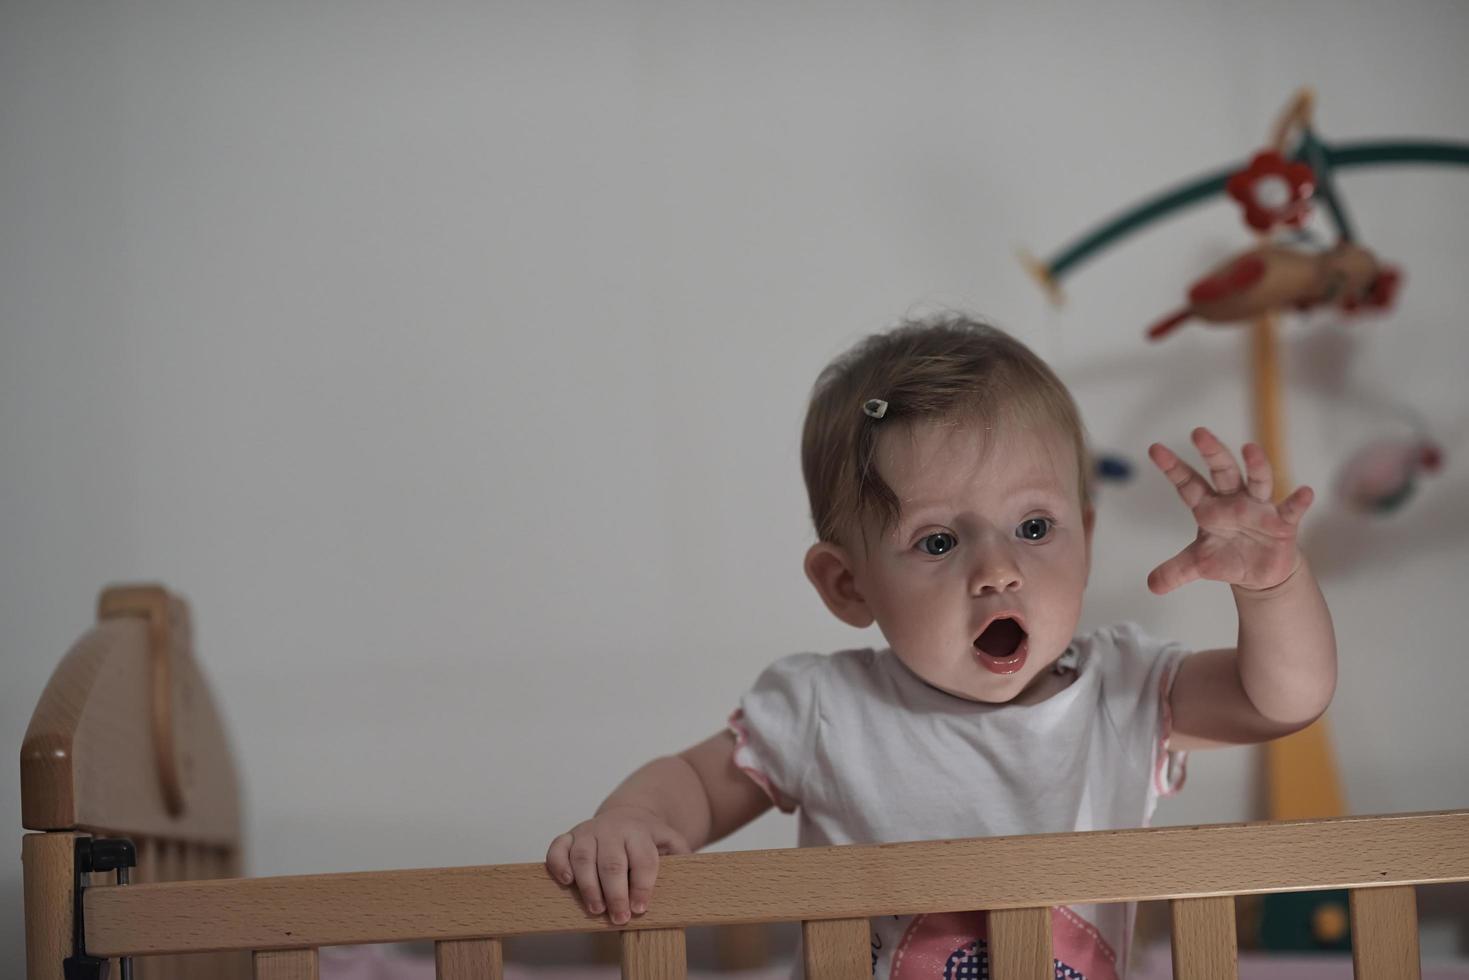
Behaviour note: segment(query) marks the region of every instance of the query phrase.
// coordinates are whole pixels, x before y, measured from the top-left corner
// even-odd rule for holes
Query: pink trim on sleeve
[[[758,766],[753,747],[749,743],[749,733],[744,721],[743,709],[736,709],[731,715],[728,721],[728,727],[737,740],[732,758],[736,766],[756,783],[782,812],[788,813],[795,812],[796,804],[779,791],[771,782],[768,776]]]
[[[1159,687],[1160,727],[1159,739],[1155,749],[1156,762],[1153,777],[1155,792],[1161,797],[1171,797],[1181,790],[1186,780],[1186,753],[1169,751],[1168,743],[1172,730],[1171,701],[1171,688],[1184,658],[1180,657],[1161,673]],[[1175,773],[1171,764],[1175,758],[1177,764]]]

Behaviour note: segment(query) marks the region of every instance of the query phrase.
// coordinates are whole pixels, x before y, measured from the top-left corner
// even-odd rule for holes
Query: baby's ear
[[[832,542],[820,541],[813,545],[807,552],[804,564],[806,574],[827,607],[838,619],[858,629],[872,625],[874,619],[858,587],[850,555],[843,547]]]

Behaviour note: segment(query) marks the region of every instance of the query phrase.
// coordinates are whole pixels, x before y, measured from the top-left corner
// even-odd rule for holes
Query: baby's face
[[[1090,515],[1084,513],[1079,491],[1079,465],[1071,439],[1054,426],[1035,428],[999,423],[989,432],[982,421],[925,422],[884,432],[878,444],[877,466],[901,504],[898,521],[889,529],[868,528],[865,542],[850,549],[855,583],[891,647],[905,665],[930,685],[966,699],[995,703],[1012,701],[1067,649],[1078,623],[1089,566]]]

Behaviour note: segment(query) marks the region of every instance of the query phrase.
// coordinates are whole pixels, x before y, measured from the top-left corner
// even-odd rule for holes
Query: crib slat
[[[219,980],[249,980],[251,973],[251,958],[248,953],[235,951],[211,954],[206,975]],[[200,878],[210,880],[230,877],[230,851],[225,847],[200,845]]]
[[[200,977],[220,978],[223,971],[223,962],[217,953],[183,954],[174,958],[174,976],[179,980],[195,980]],[[206,869],[200,845],[192,842],[180,842],[175,845],[175,874],[178,881],[195,881],[211,877]]]
[[[1420,976],[1420,958],[1415,889],[1411,886],[1351,889],[1350,904],[1354,973],[1356,980],[1417,980]]]
[[[436,980],[503,980],[503,958],[501,942],[493,939],[440,941],[435,943]]]
[[[131,881],[135,884],[151,883],[156,881],[156,867],[155,844],[151,838],[137,838],[135,842],[135,856],[136,864],[131,873]],[[133,957],[133,980],[159,980],[155,957]]]
[[[181,880],[182,870],[180,855],[181,845],[175,841],[160,839],[155,842],[155,868],[156,880],[162,882],[175,882]],[[154,976],[159,980],[186,980],[186,976],[180,956],[176,955],[157,957],[154,961]]]
[[[994,980],[1054,980],[1055,975],[1052,948],[1050,908],[1028,908],[1024,909],[992,910],[988,913],[988,943],[991,971]]]
[[[685,932],[681,929],[648,929],[623,932],[622,939],[621,974],[623,980],[686,980],[687,966]]]
[[[865,918],[818,920],[805,921],[802,925],[802,940],[806,980],[868,980],[872,974],[870,922]]]
[[[134,872],[133,881],[141,883],[154,883],[167,881],[164,860],[165,843],[157,838],[149,838],[144,840],[139,849],[138,865]],[[166,956],[134,957],[134,980],[172,980],[169,970],[171,958]]]
[[[216,878],[239,878],[243,873],[242,853],[240,847],[233,845],[221,849],[217,852],[218,868]],[[223,980],[251,980],[253,971],[252,956],[248,950],[236,951],[224,973]]]
[[[318,967],[319,961],[318,952],[315,948],[303,950],[270,950],[254,952],[254,980],[319,980]]]
[[[131,874],[131,881],[138,884],[159,882],[158,851],[157,842],[151,838],[143,838],[136,842],[136,865]],[[164,980],[157,956],[133,957],[133,972],[134,980]]]
[[[224,851],[223,858],[224,863],[221,877],[228,878],[237,878],[243,876],[243,856],[241,848],[237,846],[231,846]]]
[[[1174,980],[1236,980],[1238,975],[1235,901],[1232,896],[1172,900],[1172,955]]]

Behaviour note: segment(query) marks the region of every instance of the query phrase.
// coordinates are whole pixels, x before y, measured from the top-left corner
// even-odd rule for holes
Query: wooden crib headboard
[[[239,785],[230,745],[211,695],[193,653],[190,617],[186,602],[157,585],[125,585],[106,589],[99,596],[96,625],[79,639],[56,667],[33,712],[21,749],[22,825],[37,833],[26,837],[27,897],[49,877],[56,885],[70,869],[72,841],[79,835],[131,838],[137,849],[136,883],[239,877],[243,852]],[[138,975],[163,977],[208,972],[203,958],[170,957],[139,965]],[[27,944],[65,942],[70,952],[70,936],[44,938],[32,931],[40,926],[27,916]]]

